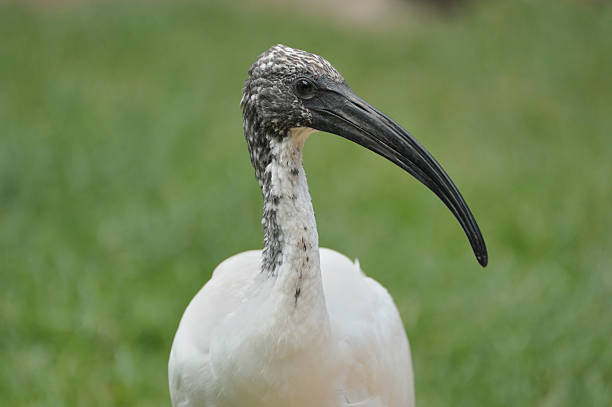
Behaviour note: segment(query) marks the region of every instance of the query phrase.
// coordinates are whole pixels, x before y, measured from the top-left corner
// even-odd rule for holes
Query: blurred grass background
[[[387,287],[399,306],[413,348],[417,401],[419,406],[608,406],[612,404],[612,142],[612,8],[584,1],[474,2],[447,16],[415,11],[391,22],[362,27],[268,5],[208,2],[91,3],[50,7],[22,3],[0,4],[0,314],[0,406],[96,406],[169,405],[166,366],[171,340],[184,307],[220,261],[235,253],[261,246],[261,199],[242,134],[239,100],[247,69],[259,53],[278,42],[322,54],[339,69],[356,92],[405,126],[429,148],[456,181],[479,221],[489,247],[490,267],[479,268],[457,223],[431,192],[378,156],[334,136],[314,134],[307,145],[304,158],[319,226],[320,244],[360,259],[363,269]]]

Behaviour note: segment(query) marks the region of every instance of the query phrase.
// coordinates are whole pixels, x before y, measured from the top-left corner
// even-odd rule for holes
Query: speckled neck
[[[258,137],[268,141],[267,148],[261,148],[253,163],[263,194],[263,212],[262,223],[264,231],[264,242],[262,254],[262,272],[270,278],[276,278],[285,292],[291,292],[297,305],[305,281],[314,276],[320,279],[318,237],[313,209],[302,163],[302,149],[305,139],[312,130],[305,128],[291,129],[285,137]]]
[[[312,130],[304,128],[292,129],[287,136],[281,139],[270,138],[270,158],[263,172],[260,183],[264,200],[264,206],[262,222],[265,232],[263,255],[262,270],[270,275],[276,275],[283,264],[290,265],[295,268],[309,267],[314,263],[318,264],[318,237],[313,209],[304,170],[302,164],[302,149],[306,138]],[[316,256],[311,252],[316,252]]]

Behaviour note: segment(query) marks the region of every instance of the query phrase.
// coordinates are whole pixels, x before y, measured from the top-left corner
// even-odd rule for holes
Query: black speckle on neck
[[[266,133],[256,120],[250,120],[246,118],[247,111],[245,109],[245,119],[244,124],[245,136],[249,149],[251,161],[255,170],[255,174],[261,188],[264,202],[262,221],[264,232],[264,238],[262,256],[262,271],[266,272],[271,276],[277,276],[277,268],[281,265],[283,252],[282,243],[282,230],[278,221],[277,210],[282,197],[272,191],[272,175],[269,165],[274,161],[278,159],[272,151],[272,140],[281,141],[284,135],[272,133]]]
[[[262,257],[262,271],[267,271],[270,275],[275,276],[277,268],[282,263],[282,247],[281,243],[282,239],[282,231],[278,222],[276,208],[264,204],[262,223],[264,231],[264,239]]]
[[[297,303],[299,298],[301,294],[301,286],[298,286],[295,291],[294,297],[295,299],[295,306],[297,306]]]

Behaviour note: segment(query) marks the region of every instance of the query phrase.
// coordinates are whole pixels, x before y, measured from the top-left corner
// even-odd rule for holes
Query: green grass
[[[458,184],[479,221],[489,247],[490,265],[484,271],[478,266],[457,223],[431,192],[379,157],[336,136],[312,135],[304,155],[322,243],[360,260],[363,268],[390,290],[401,311],[412,344],[418,406],[609,406],[612,402],[612,143],[612,9],[582,1],[485,2],[451,17],[421,16],[384,30],[333,27],[327,22],[289,12],[206,4],[105,4],[47,9],[0,5],[0,326],[0,406],[98,406],[169,405],[166,374],[167,354],[183,308],[221,260],[244,249],[261,247],[261,200],[241,132],[240,93],[247,69],[261,51],[278,42],[320,53],[336,65],[356,92],[412,131],[438,158]]]

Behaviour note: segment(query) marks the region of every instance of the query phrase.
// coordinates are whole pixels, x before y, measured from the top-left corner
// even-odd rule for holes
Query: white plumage
[[[237,406],[264,407],[361,406],[374,407],[413,406],[413,384],[410,351],[400,316],[389,294],[379,283],[363,274],[358,265],[336,251],[320,249],[322,283],[327,313],[327,322],[304,315],[292,315],[292,310],[286,310],[285,318],[278,312],[272,312],[280,321],[268,320],[270,307],[276,307],[274,287],[259,279],[261,251],[248,251],[229,258],[217,267],[210,281],[204,286],[187,307],[175,337],[169,364],[170,389],[173,406],[193,406],[222,407]],[[253,340],[242,333],[246,330],[263,337],[257,347],[243,341]],[[279,329],[269,330],[269,324],[277,324]]]

